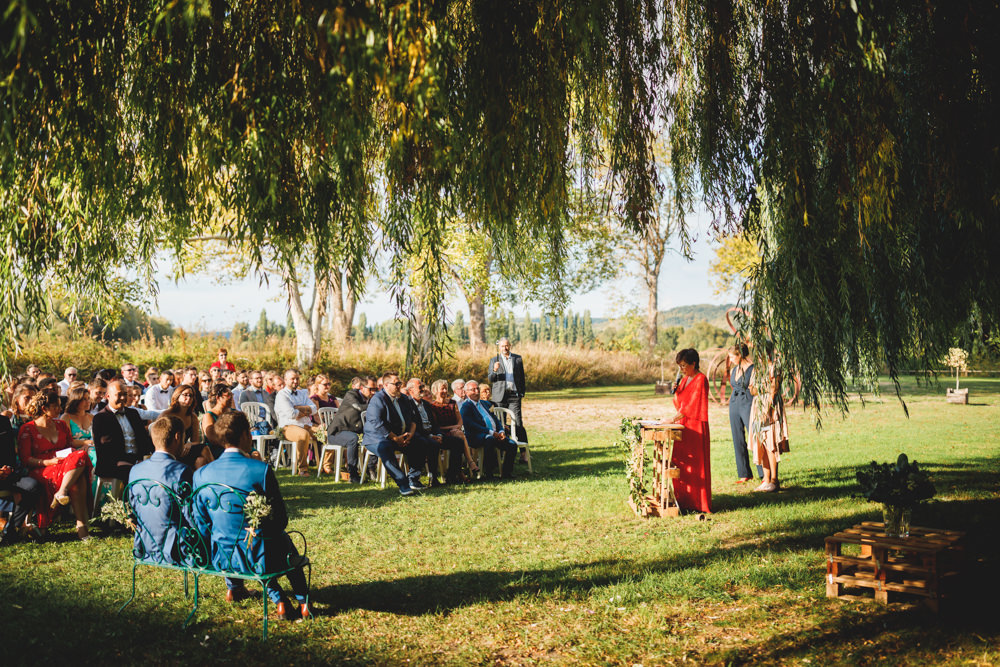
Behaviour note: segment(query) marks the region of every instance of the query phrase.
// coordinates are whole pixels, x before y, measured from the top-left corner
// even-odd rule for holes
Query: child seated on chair
[[[286,570],[290,564],[300,563],[287,575],[297,602],[297,610],[288,608],[288,601],[276,580],[268,581],[265,588],[269,599],[277,605],[277,614],[280,619],[311,616],[312,612],[307,602],[308,589],[299,554],[285,530],[288,521],[286,508],[273,471],[265,462],[251,458],[252,444],[249,421],[243,413],[226,412],[215,423],[215,431],[227,446],[219,458],[196,471],[194,477],[195,496],[193,504],[194,517],[200,531],[211,542],[211,563],[214,568],[250,574],[261,574]],[[257,530],[251,533],[242,511],[234,511],[231,495],[212,487],[201,488],[212,484],[225,485],[246,493],[256,492],[266,498],[270,511]],[[241,580],[227,578],[227,601],[234,602],[251,596]]]

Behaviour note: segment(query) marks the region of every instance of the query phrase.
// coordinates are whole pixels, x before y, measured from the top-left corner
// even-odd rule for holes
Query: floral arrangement
[[[622,418],[620,429],[622,436],[615,444],[622,453],[626,470],[626,477],[630,490],[630,497],[636,508],[643,514],[648,508],[647,487],[643,478],[641,460],[644,454],[641,438],[641,426],[639,418]]]
[[[869,501],[882,503],[886,505],[907,508],[912,508],[920,502],[932,498],[935,493],[935,488],[927,473],[920,469],[916,461],[910,462],[905,454],[900,454],[895,464],[891,463],[880,463],[873,461],[866,466],[856,470],[856,478],[861,487],[861,496]]]
[[[955,369],[956,385],[956,390],[959,390],[959,379],[960,373],[968,368],[967,364],[968,356],[967,352],[960,348],[950,348],[948,354],[943,360],[946,365]]]
[[[93,521],[101,520],[114,522],[124,526],[135,533],[138,527],[131,506],[120,499],[116,499],[109,492],[101,509],[99,516],[94,518]]]
[[[258,530],[263,521],[271,512],[271,508],[267,501],[266,497],[256,492],[252,492],[246,496],[243,507],[243,513],[248,524],[246,540],[246,544],[248,548],[258,533]]]

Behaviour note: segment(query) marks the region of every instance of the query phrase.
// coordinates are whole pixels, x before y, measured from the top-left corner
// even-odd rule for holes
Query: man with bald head
[[[497,465],[496,456],[498,450],[503,456],[503,463],[501,471],[501,479],[513,479],[513,469],[516,447],[507,437],[502,424],[490,413],[488,402],[480,400],[478,381],[471,380],[465,383],[466,400],[461,403],[460,410],[466,435],[470,448],[484,448],[483,477],[488,478],[492,477]]]
[[[92,426],[93,440],[97,457],[96,474],[102,477],[113,477],[127,483],[132,466],[154,451],[152,443],[142,418],[134,408],[127,407],[127,390],[122,380],[115,380],[108,384],[107,395],[107,405],[94,416]]]

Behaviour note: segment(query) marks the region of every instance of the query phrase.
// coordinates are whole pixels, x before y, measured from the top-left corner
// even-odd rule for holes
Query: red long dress
[[[46,528],[52,523],[56,510],[51,509],[50,504],[56,492],[60,487],[65,474],[77,467],[90,467],[90,462],[86,448],[76,449],[56,465],[47,467],[37,466],[29,467],[29,475],[41,483],[45,490],[44,496],[40,499],[38,507],[39,527]],[[56,452],[71,446],[71,435],[69,427],[62,420],[55,420],[58,440],[54,443],[40,433],[33,421],[23,425],[18,436],[19,459],[26,465],[29,459],[51,459],[56,457]]]
[[[685,427],[682,433],[682,438],[674,443],[672,463],[680,470],[680,478],[674,480],[673,484],[678,503],[682,509],[711,512],[710,439],[708,417],[708,382],[706,376],[699,372],[692,376],[683,378],[674,396],[674,407],[682,417],[676,421]]]

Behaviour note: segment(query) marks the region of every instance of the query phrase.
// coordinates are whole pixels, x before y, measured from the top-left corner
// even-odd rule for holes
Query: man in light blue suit
[[[514,456],[516,451],[515,445],[511,443],[499,421],[489,412],[490,404],[486,401],[481,401],[478,382],[471,380],[465,384],[466,400],[461,403],[459,409],[470,448],[484,448],[483,471],[483,478],[491,478],[496,467],[496,450],[504,454],[501,472],[501,479],[513,479]]]
[[[149,431],[155,450],[151,457],[132,466],[129,473],[129,499],[143,529],[135,531],[134,552],[138,558],[155,563],[181,564],[181,555],[178,546],[178,530],[185,519],[182,515],[178,501],[190,492],[193,471],[185,464],[177,460],[183,448],[184,424],[179,418],[167,416],[159,418],[150,425]],[[138,480],[148,480],[147,484]]]
[[[228,412],[219,417],[215,424],[215,430],[226,444],[224,452],[214,461],[197,470],[194,476],[195,497],[193,505],[194,517],[199,529],[211,541],[211,562],[216,568],[256,574],[285,570],[299,559],[298,551],[285,531],[288,522],[287,511],[273,471],[266,463],[251,457],[253,443],[247,418],[240,412]],[[214,487],[200,488],[208,484],[224,484],[246,493],[255,492],[266,498],[270,511],[248,546],[246,521],[242,511],[233,512],[231,503],[236,499]],[[312,611],[307,602],[308,588],[301,564],[287,575],[297,602],[298,613],[289,608],[288,601],[276,580],[266,583],[266,593],[277,606],[277,616],[281,619],[312,616]],[[226,579],[228,601],[237,601],[251,596],[241,580]]]

